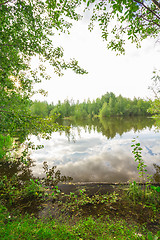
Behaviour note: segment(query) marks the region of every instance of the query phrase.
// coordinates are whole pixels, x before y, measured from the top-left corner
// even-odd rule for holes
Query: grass
[[[19,206],[9,210],[2,204],[0,206],[0,239],[6,240],[13,239],[32,239],[47,240],[52,239],[57,240],[69,239],[86,240],[127,239],[144,239],[153,240],[160,239],[160,225],[154,225],[160,222],[159,211],[159,206],[156,207],[156,211],[150,206],[146,206],[142,193],[144,191],[135,184],[134,188],[130,187],[126,190],[119,191],[102,195],[98,194],[91,196],[87,195],[85,189],[79,190],[79,194],[71,193],[68,195],[63,194],[56,188],[48,194],[45,200],[41,203],[42,207],[41,212],[45,213],[40,216],[33,214],[28,214],[23,211],[23,215]],[[132,194],[137,194],[135,199]]]
[[[81,218],[74,224],[74,217],[64,222],[53,219],[38,219],[33,216],[25,214],[24,216],[20,216],[12,215],[12,217],[5,207],[1,206],[0,211],[0,215],[1,219],[0,224],[0,235],[3,240],[21,239],[32,240],[30,239],[49,240],[47,239],[61,240],[68,239],[91,240],[98,239],[96,240],[111,239],[158,239],[158,235],[160,238],[160,232],[153,236],[153,234],[145,229],[144,227],[135,225],[130,225],[124,220],[113,220],[108,216],[97,218],[96,219],[92,216],[85,218]]]
[[[136,183],[132,183],[126,188],[120,187],[114,188],[114,192],[109,192],[105,194],[96,193],[90,196],[85,189],[77,189],[69,194],[65,194],[59,190],[58,186],[51,188],[44,189],[38,182],[31,180],[19,189],[17,179],[10,179],[6,178],[1,180],[1,192],[0,221],[0,239],[6,240],[13,239],[47,239],[57,239],[61,240],[66,239],[92,240],[115,239],[144,239],[153,240],[160,239],[160,197],[159,186],[152,186],[149,188],[148,184],[144,196],[143,186]]]

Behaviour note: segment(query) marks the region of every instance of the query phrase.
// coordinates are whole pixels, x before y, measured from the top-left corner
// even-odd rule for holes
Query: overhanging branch
[[[152,0],[152,1],[158,8],[160,11],[160,2],[156,1],[157,0]]]
[[[142,2],[138,0],[133,0],[136,2],[141,5],[154,15],[156,18],[160,20],[160,16],[158,15],[151,9]],[[152,1],[153,1],[154,0],[152,0]],[[157,1],[157,3],[158,3],[158,2]]]
[[[0,7],[2,5],[4,5],[12,1],[9,0],[7,1],[6,1],[2,3],[0,3]]]

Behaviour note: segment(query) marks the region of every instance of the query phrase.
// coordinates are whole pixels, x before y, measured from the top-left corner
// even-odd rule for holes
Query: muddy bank
[[[61,191],[66,194],[70,194],[70,192],[78,192],[80,188],[81,189],[85,188],[86,192],[89,196],[91,196],[95,194],[102,194],[102,195],[107,193],[111,193],[115,191],[119,191],[123,189],[123,190],[129,186],[129,183],[114,183],[92,182],[80,182],[78,183],[59,183],[58,186]],[[160,183],[155,183],[151,185],[157,186],[160,186]],[[137,183],[143,187],[144,184],[140,183]]]

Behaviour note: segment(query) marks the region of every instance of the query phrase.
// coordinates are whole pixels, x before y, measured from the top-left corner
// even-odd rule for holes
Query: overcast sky
[[[78,61],[80,66],[86,69],[89,73],[86,75],[78,75],[70,70],[65,71],[64,77],[59,77],[52,73],[50,68],[49,71],[52,77],[51,81],[43,82],[41,87],[48,91],[48,97],[43,97],[37,94],[34,98],[42,101],[45,100],[50,103],[52,102],[57,103],[58,100],[71,99],[83,101],[85,99],[91,98],[91,100],[101,96],[107,92],[112,92],[116,94],[116,96],[120,94],[124,97],[130,97],[128,98],[139,97],[144,98],[151,97],[151,93],[148,89],[152,82],[151,79],[152,73],[155,68],[159,69],[160,57],[160,45],[154,43],[157,41],[155,39],[142,41],[142,48],[137,49],[134,44],[128,44],[127,46],[125,55],[117,56],[115,52],[106,49],[107,43],[102,40],[100,31],[97,26],[92,32],[89,32],[88,27],[87,19],[75,23],[70,31],[71,35],[63,34],[59,36],[53,37],[53,43],[57,46],[61,46],[64,48],[65,58],[67,59],[74,58]]]

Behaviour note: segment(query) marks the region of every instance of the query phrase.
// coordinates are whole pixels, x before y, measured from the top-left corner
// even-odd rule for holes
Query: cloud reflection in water
[[[132,132],[125,133],[121,137],[118,135],[113,139],[108,139],[100,133],[91,131],[90,134],[82,129],[81,132],[81,138],[76,135],[76,142],[68,142],[66,138],[62,133],[61,137],[58,133],[53,133],[52,139],[48,141],[44,140],[41,140],[40,144],[44,144],[45,148],[37,151],[32,154],[32,158],[36,160],[37,165],[33,169],[33,174],[41,176],[43,175],[42,164],[46,160],[48,163],[49,167],[56,165],[63,175],[69,176],[73,177],[73,182],[125,182],[131,180],[137,180],[138,178],[137,165],[131,152],[131,141],[136,135]],[[140,133],[140,140],[143,151],[143,155],[149,174],[153,172],[153,163],[160,164],[160,154],[159,145],[160,133],[156,134],[146,130]]]

